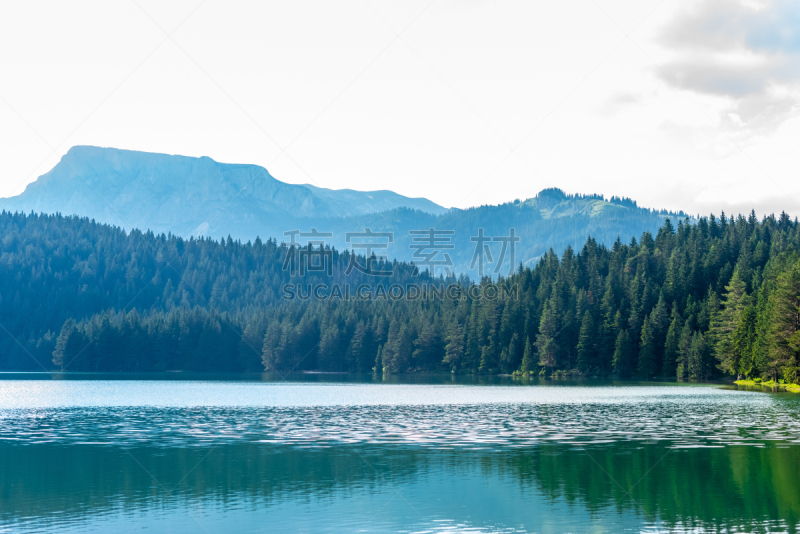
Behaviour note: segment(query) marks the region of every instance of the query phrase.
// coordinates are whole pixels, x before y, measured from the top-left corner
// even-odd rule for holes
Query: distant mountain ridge
[[[426,199],[413,199],[388,191],[361,192],[350,190],[331,190],[311,186],[288,184],[275,179],[265,168],[256,165],[219,163],[208,157],[200,158],[88,146],[77,146],[70,149],[53,169],[28,186],[21,195],[0,201],[0,208],[11,211],[77,214],[129,229],[136,228],[186,236],[209,234],[220,228],[224,235],[261,234],[278,222],[297,217],[348,217],[403,207],[440,214],[448,210]]]
[[[530,265],[552,248],[559,255],[569,247],[576,251],[585,244],[588,237],[594,238],[596,242],[610,247],[619,238],[627,244],[632,238],[639,239],[644,231],[655,234],[668,217],[677,225],[678,219],[687,219],[686,213],[640,208],[632,199],[615,197],[607,200],[600,195],[567,194],[556,188],[549,188],[529,200],[461,209],[452,209],[439,216],[401,208],[385,212],[362,215],[351,219],[298,219],[298,227],[307,229],[311,226],[330,231],[334,236],[329,242],[338,249],[350,248],[344,235],[365,226],[373,231],[390,232],[394,233],[394,241],[388,248],[388,258],[419,263],[419,256],[415,256],[410,231],[432,229],[453,231],[452,242],[456,247],[449,251],[456,273],[464,273],[474,277],[482,275],[472,266],[476,247],[474,239],[482,229],[485,236],[498,237],[508,236],[511,228],[521,240],[516,244],[514,262]],[[504,265],[500,271],[495,271],[496,264],[491,264],[482,274],[507,274],[510,265]],[[501,244],[493,241],[488,244],[496,261],[501,253]]]
[[[490,237],[507,236],[513,227],[520,240],[515,249],[514,263],[531,263],[552,248],[558,255],[569,247],[581,247],[589,236],[609,247],[619,237],[626,242],[646,231],[656,232],[667,217],[684,218],[685,214],[641,208],[631,199],[590,194],[569,195],[556,188],[544,189],[534,198],[497,205],[449,210],[424,198],[409,198],[387,190],[362,192],[348,189],[334,190],[308,185],[287,184],[274,178],[265,168],[256,165],[219,163],[207,157],[198,158],[77,145],[51,170],[29,185],[21,195],[0,200],[0,210],[86,216],[110,225],[189,237],[228,237],[249,241],[257,237],[288,241],[285,233],[294,230],[309,232],[312,228],[332,234],[324,242],[341,250],[354,245],[346,237],[348,232],[392,232],[394,237],[383,252],[391,259],[421,263],[423,254],[414,247],[410,232],[431,229],[452,231],[452,249],[441,251],[449,256],[453,272],[481,276],[472,268],[476,237],[481,230]],[[494,247],[493,259],[500,255],[499,243],[490,240],[486,246]]]
[[[368,204],[369,210],[362,213],[377,213],[403,207],[437,215],[445,213],[449,210],[423,197],[413,198],[405,197],[389,190],[361,191],[349,189],[341,189],[337,190],[319,187],[309,184],[304,184],[305,187],[318,197],[323,198],[338,205],[351,206],[363,202]]]

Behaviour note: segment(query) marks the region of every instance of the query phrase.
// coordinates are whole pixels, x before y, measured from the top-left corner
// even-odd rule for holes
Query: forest
[[[800,348],[800,224],[786,216],[711,216],[664,223],[657,232],[606,247],[590,237],[578,252],[569,247],[559,256],[551,250],[532,266],[520,266],[514,274],[496,279],[433,278],[406,262],[376,263],[373,268],[392,273],[382,278],[347,267],[353,259],[348,251],[326,250],[330,269],[300,273],[284,269],[286,256],[297,252],[271,239],[245,243],[229,239],[183,239],[170,235],[125,231],[84,218],[1,213],[0,224],[0,370],[135,371],[316,371],[399,373],[432,372],[598,376],[708,380],[730,376],[797,383]],[[431,299],[285,299],[285,284],[356,286],[365,283],[385,286],[415,284]],[[436,297],[448,285],[463,289],[458,299]],[[487,299],[489,288],[513,288]]]
[[[644,231],[656,232],[669,216],[675,221],[685,218],[685,214],[659,210],[650,210],[638,207],[635,201],[628,198],[613,197],[606,199],[600,194],[568,194],[557,188],[543,189],[533,198],[523,201],[518,200],[497,205],[485,205],[463,209],[454,209],[437,216],[405,208],[353,217],[298,219],[294,223],[296,228],[316,227],[332,232],[333,236],[329,243],[340,250],[350,246],[344,240],[345,232],[362,231],[365,227],[377,231],[391,231],[394,235],[394,242],[388,249],[388,257],[408,261],[413,259],[409,252],[409,231],[432,227],[454,231],[452,242],[456,245],[449,253],[454,264],[454,271],[472,276],[481,276],[470,268],[473,248],[470,238],[482,227],[491,236],[507,235],[510,228],[514,228],[517,235],[525,237],[516,245],[516,256],[530,266],[551,248],[560,253],[570,245],[575,249],[582,247],[589,234],[598,242],[610,247],[618,236],[638,236]],[[279,228],[287,230],[287,220]]]

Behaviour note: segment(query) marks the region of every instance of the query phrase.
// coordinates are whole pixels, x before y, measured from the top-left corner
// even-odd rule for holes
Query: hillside
[[[640,208],[631,199],[605,199],[600,195],[569,195],[558,189],[544,189],[534,198],[497,205],[448,210],[424,198],[408,198],[386,190],[373,191],[335,190],[282,183],[258,165],[222,164],[206,157],[197,158],[83,146],[72,148],[53,169],[28,186],[20,196],[0,200],[0,209],[24,213],[58,213],[83,216],[118,227],[183,236],[232,237],[243,241],[274,238],[280,243],[288,231],[308,232],[313,228],[332,234],[325,242],[341,250],[354,245],[346,239],[347,232],[393,232],[393,239],[383,251],[391,259],[420,263],[427,252],[410,248],[413,243],[410,232],[431,229],[453,231],[450,250],[444,250],[436,257],[443,260],[445,251],[449,256],[451,272],[482,276],[477,267],[470,269],[475,250],[474,238],[482,227],[486,237],[507,237],[512,227],[520,241],[515,244],[514,269],[520,263],[529,265],[552,248],[558,255],[568,247],[579,248],[589,236],[609,247],[619,238],[626,242],[645,231],[655,232],[669,216],[674,222],[686,215]],[[502,242],[487,241],[493,262],[486,262],[483,274],[506,272],[512,267],[509,249],[498,271]]]
[[[299,217],[334,217],[353,216],[402,207],[429,210],[434,213],[441,213],[447,210],[425,199],[410,199],[388,191],[360,192],[349,190],[338,191],[285,183],[273,178],[265,168],[255,165],[219,163],[207,157],[199,158],[77,145],[70,150],[53,169],[29,185],[21,195],[1,200],[0,207],[9,211],[74,214],[129,229],[135,228],[184,236],[197,235],[232,236],[244,238],[272,235],[284,221]]]
[[[243,244],[232,240],[186,239],[125,231],[72,217],[0,214],[0,326],[0,370],[58,368],[78,371],[204,370],[209,371],[306,370],[376,372],[536,373],[709,379],[729,374],[797,382],[800,365],[800,255],[800,224],[787,218],[701,218],[695,225],[665,223],[655,235],[646,232],[629,244],[617,243],[608,248],[589,238],[577,252],[552,253],[497,284],[518,289],[498,298],[489,297],[493,282],[484,278],[477,287],[464,278],[435,281],[404,263],[391,264],[389,277],[377,279],[355,271],[347,273],[349,254],[332,251],[332,271],[295,276],[281,268],[288,250],[271,241]],[[390,299],[373,296],[363,299],[331,298],[333,283],[353,288],[363,285],[414,284],[429,292],[432,285],[459,284],[461,298]],[[285,284],[326,284],[320,298],[283,298]],[[486,292],[463,291],[472,286]]]
[[[532,265],[551,249],[559,255],[569,247],[577,251],[590,236],[598,243],[610,246],[619,238],[626,242],[644,232],[656,233],[668,217],[674,222],[686,217],[684,213],[659,212],[637,207],[633,200],[614,198],[605,201],[601,195],[569,195],[558,189],[545,189],[533,198],[522,202],[516,201],[494,206],[480,206],[462,210],[452,209],[439,216],[401,208],[386,212],[362,215],[345,219],[338,218],[323,220],[316,218],[296,220],[299,228],[317,227],[327,229],[333,233],[330,243],[341,249],[349,246],[344,240],[345,233],[357,231],[361,227],[368,227],[375,231],[390,231],[394,233],[394,241],[388,248],[389,258],[419,263],[411,246],[410,231],[432,228],[453,231],[452,243],[456,246],[449,252],[456,273],[465,273],[474,278],[480,277],[477,267],[470,269],[476,245],[471,239],[483,228],[486,236],[508,236],[511,227],[520,239],[515,245],[515,269],[518,264]],[[494,263],[485,263],[484,274],[494,274],[501,252],[501,243],[493,242],[489,244]],[[510,251],[498,272],[507,273],[510,267]]]

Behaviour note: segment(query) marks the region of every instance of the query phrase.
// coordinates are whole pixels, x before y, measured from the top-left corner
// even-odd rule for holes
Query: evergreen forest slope
[[[560,257],[550,250],[537,262],[500,279],[433,278],[402,261],[372,266],[392,273],[382,278],[349,269],[351,254],[329,250],[332,270],[300,273],[283,270],[286,255],[295,252],[271,240],[242,243],[234,240],[190,239],[120,229],[76,217],[1,213],[0,220],[0,369],[100,371],[203,370],[209,371],[310,370],[394,373],[418,372],[571,374],[708,379],[735,374],[796,382],[800,346],[800,224],[787,217],[702,217],[695,223],[666,221],[657,232],[607,247],[590,237],[577,252],[568,247]],[[391,300],[374,293],[369,300],[326,298],[334,285],[354,287],[367,283],[374,287],[418,285],[429,298]],[[284,299],[286,284],[325,285],[327,292],[310,299]],[[440,290],[451,285],[462,290],[459,299],[442,298]],[[497,286],[512,289],[490,298]]]

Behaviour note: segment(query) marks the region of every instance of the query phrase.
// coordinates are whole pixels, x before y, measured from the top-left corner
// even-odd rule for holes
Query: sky
[[[629,196],[643,206],[699,213],[800,213],[800,116],[800,3],[795,1],[681,0],[568,0],[563,2],[479,0],[382,0],[273,2],[124,0],[95,2],[5,2],[0,5],[0,198],[21,193],[27,184],[53,167],[72,145],[93,145],[213,158],[220,162],[260,164],[283,182],[362,190],[389,189],[410,197],[426,197],[446,207],[465,207],[529,198],[548,186],[571,192]]]

